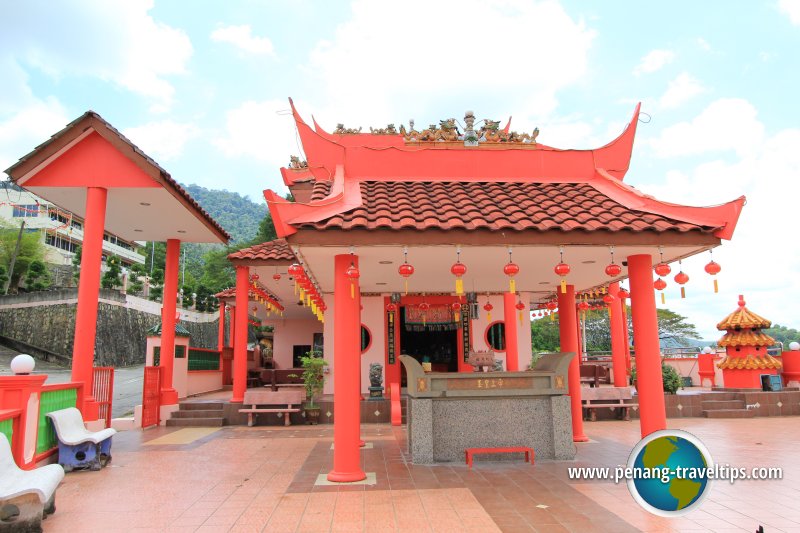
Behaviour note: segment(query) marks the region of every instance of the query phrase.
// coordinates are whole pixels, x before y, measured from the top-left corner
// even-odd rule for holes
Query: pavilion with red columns
[[[478,124],[468,111],[461,126],[451,118],[422,131],[391,126],[365,134],[339,126],[332,134],[305,122],[292,104],[292,111],[306,159],[294,158],[281,172],[293,202],[268,189],[265,195],[279,238],[229,255],[237,271],[236,297],[227,303],[249,311],[235,313],[236,331],[245,330],[252,301],[247,297],[256,279],[286,311],[276,314],[272,305],[257,304],[252,310],[274,328],[275,360],[282,366],[292,366],[291,346],[308,345],[321,334],[332,377],[324,391],[334,396],[334,463],[329,480],[346,482],[364,479],[359,452],[359,393],[367,391],[366,370],[373,361],[384,364],[386,388],[392,391],[404,385],[399,356],[402,352],[429,363],[433,371],[470,372],[469,353],[492,350],[507,371],[526,370],[532,358],[530,335],[531,309],[558,310],[562,352],[580,352],[577,314],[590,296],[610,306],[615,386],[625,386],[627,336],[625,300],[630,297],[642,436],[666,427],[654,285],[654,262],[665,272],[668,263],[709,250],[732,237],[745,198],[714,207],[692,207],[660,202],[625,183],[639,115],[639,106],[621,135],[602,148],[591,150],[562,150],[538,143],[537,134],[517,134],[489,119]],[[578,356],[571,363],[568,378],[574,442],[586,441],[582,423]],[[234,401],[240,401],[246,386],[246,346],[237,332],[234,353]],[[619,282],[628,279],[629,291],[619,289]]]
[[[108,231],[131,241],[159,241],[167,244],[162,314],[161,401],[162,411],[177,409],[178,396],[172,384],[180,249],[181,242],[203,242],[228,243],[230,236],[167,172],[95,112],[89,110],[5,171],[16,184],[84,219],[81,263],[72,362],[72,382],[83,382],[86,393],[80,407],[85,421],[97,421],[98,405],[91,395],[104,232]]]

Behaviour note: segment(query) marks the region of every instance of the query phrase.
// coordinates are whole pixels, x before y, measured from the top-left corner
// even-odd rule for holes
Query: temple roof
[[[740,295],[737,310],[730,314],[717,325],[717,329],[722,331],[727,330],[756,329],[767,328],[771,327],[771,321],[766,319],[747,309],[742,295]],[[775,344],[773,339],[771,344]]]
[[[284,262],[288,261],[292,262],[297,259],[285,239],[280,238],[274,240],[255,245],[250,247],[241,249],[228,255],[228,260],[240,261],[247,260],[270,261],[270,260]]]
[[[219,300],[226,300],[224,299],[234,300],[236,296],[236,287],[231,287],[226,289],[224,289],[213,296]],[[265,292],[268,296],[278,302],[281,300],[270,291],[264,288],[262,284],[259,288]],[[256,294],[253,290],[248,290],[248,296],[249,300],[254,301],[256,298]]]
[[[636,209],[629,208],[587,183],[466,182],[418,181],[395,182],[381,181],[361,181],[359,186],[362,203],[353,209],[314,221],[297,223],[299,228],[329,229],[411,229],[422,230],[433,229],[496,230],[519,231],[533,230],[633,232],[697,231],[710,233],[719,228],[714,226],[697,224]],[[317,182],[314,187],[311,202],[320,202],[330,195],[331,182]]]
[[[572,232],[580,242],[588,232],[622,233],[639,240],[638,233],[680,235],[682,244],[715,245],[719,239],[730,239],[745,201],[744,197],[714,207],[690,207],[659,201],[622,182],[630,161],[639,108],[620,137],[596,150],[560,150],[533,142],[493,143],[469,148],[462,142],[408,142],[401,134],[329,134],[316,125],[316,131],[306,124],[291,105],[308,163],[281,170],[287,185],[314,180],[313,191],[309,202],[288,202],[269,189],[264,192],[279,237],[288,237],[300,230],[371,230],[376,229],[409,230],[508,230],[527,242],[546,232],[554,234]]]
[[[175,322],[175,335],[182,337],[190,337],[191,335],[189,331],[179,322]],[[159,322],[153,326],[146,331],[147,336],[161,336],[162,332],[162,324],[163,323]]]

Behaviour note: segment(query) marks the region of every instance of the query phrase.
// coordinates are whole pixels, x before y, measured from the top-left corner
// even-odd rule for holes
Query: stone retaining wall
[[[0,296],[0,335],[11,338],[71,359],[77,303],[77,289],[61,289],[54,291],[43,291],[16,295]],[[161,320],[157,310],[159,305],[126,296],[118,291],[102,289],[100,293],[95,361],[95,366],[125,366],[144,363],[146,348],[146,331]],[[191,334],[191,346],[216,349],[218,337],[218,315],[204,314],[181,310],[181,323]]]

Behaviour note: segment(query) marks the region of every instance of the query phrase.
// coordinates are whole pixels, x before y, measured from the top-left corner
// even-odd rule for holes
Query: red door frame
[[[391,300],[387,295],[384,300],[385,356],[386,380],[390,387],[393,382],[399,385],[401,378],[401,363],[399,357],[401,348],[399,326],[399,316],[400,308],[410,305],[417,305],[423,301],[436,305],[449,305],[460,301],[462,305],[462,312],[469,312],[468,305],[466,298],[452,295],[433,295],[429,296],[413,295],[407,295],[401,297],[397,310],[394,315],[395,325],[395,364],[390,365],[388,359],[388,319],[385,309]],[[457,331],[457,344],[458,372],[472,372],[473,368],[468,364],[464,362],[463,328],[459,327]],[[471,346],[473,341],[473,328],[470,327],[469,336]]]

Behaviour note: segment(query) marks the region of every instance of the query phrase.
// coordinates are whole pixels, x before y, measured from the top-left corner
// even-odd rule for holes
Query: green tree
[[[659,339],[674,338],[682,338],[699,339],[700,337],[696,329],[695,325],[687,321],[687,318],[668,309],[661,309],[657,309]],[[630,312],[629,314],[629,323],[630,321]]]
[[[76,283],[80,282],[79,281],[80,275],[80,268],[82,257],[82,246],[77,246],[75,253],[72,259],[72,263],[73,277]]]
[[[42,261],[35,260],[30,262],[25,280],[25,286],[30,291],[40,291],[45,289],[50,286],[51,282],[50,274],[46,266]]]
[[[269,213],[260,221],[258,228],[258,232],[253,240],[253,244],[259,244],[277,239],[277,235],[271,215]]]
[[[155,301],[160,301],[163,293],[164,271],[157,268],[153,270],[152,276],[150,280],[151,285],[149,295],[149,299]]]
[[[114,255],[107,257],[106,264],[107,269],[104,273],[101,279],[101,287],[107,289],[112,289],[121,285],[121,275],[122,271],[121,266],[121,261],[119,257]]]
[[[559,325],[558,321],[547,318],[543,318],[531,321],[531,339],[532,349],[534,353],[539,352],[549,352],[558,351],[560,342],[559,333]]]
[[[796,329],[776,324],[770,328],[762,330],[768,335],[774,338],[776,342],[780,342],[784,344],[784,348],[787,349],[790,342],[800,342],[800,332]]]
[[[4,287],[4,286],[7,280],[8,282],[8,273],[7,269],[4,265],[0,265],[0,287]]]
[[[10,285],[10,289],[15,289],[24,275],[26,274],[31,263],[37,260],[41,261],[44,256],[44,246],[40,239],[40,233],[37,231],[26,232],[23,232],[13,271],[9,275],[11,279]],[[0,262],[8,271],[12,257],[16,248],[17,241],[20,229],[3,222],[0,226]]]

